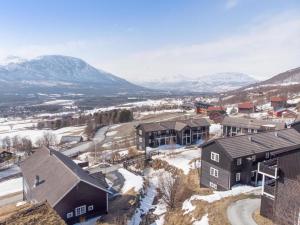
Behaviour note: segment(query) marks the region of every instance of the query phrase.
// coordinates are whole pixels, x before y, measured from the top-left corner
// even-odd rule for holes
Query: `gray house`
[[[223,132],[223,136],[226,137],[238,135],[248,134],[261,132],[268,131],[280,130],[286,128],[286,127],[285,123],[265,120],[260,120],[247,118],[235,117],[224,117],[224,118],[221,124],[222,124]]]
[[[98,179],[90,175],[76,164],[69,158],[59,152],[45,148],[42,148],[37,150],[27,159],[20,165],[22,171],[24,189],[23,193],[24,199],[36,203],[47,201],[50,205],[69,225],[96,216],[107,213],[108,211],[108,186],[105,180],[104,176]]]
[[[144,149],[144,150],[148,147],[154,148],[163,145],[173,144],[188,145],[195,144],[199,142],[207,140],[209,137],[209,129],[210,123],[205,119],[202,118],[198,119],[194,119],[175,121],[168,121],[152,123],[147,123],[139,124],[136,128],[136,141],[138,149]]]
[[[258,168],[258,163],[270,158],[272,152],[284,149],[285,151],[299,147],[300,143],[300,133],[293,129],[286,129],[284,130],[267,132],[223,138],[213,140],[202,145],[201,173],[200,184],[203,187],[210,187],[217,190],[229,190],[234,185],[239,184],[256,185],[262,180],[262,176],[257,172]]]

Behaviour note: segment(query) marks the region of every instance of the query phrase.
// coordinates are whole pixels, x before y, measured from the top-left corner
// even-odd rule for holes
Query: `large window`
[[[270,152],[266,152],[265,157],[267,159],[271,158],[270,157]]]
[[[242,158],[238,158],[237,160],[237,164],[238,166],[242,164]]]
[[[219,154],[212,152],[211,153],[211,160],[218,162],[219,162]]]
[[[212,167],[210,167],[210,175],[215,177],[218,178],[218,170]]]
[[[85,214],[86,212],[86,205],[85,205],[75,208],[75,216],[79,216]]]

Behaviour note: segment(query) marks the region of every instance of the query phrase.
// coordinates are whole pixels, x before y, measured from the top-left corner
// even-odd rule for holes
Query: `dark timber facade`
[[[249,134],[257,133],[267,131],[271,131],[280,130],[285,128],[285,123],[276,122],[265,120],[259,120],[246,118],[236,117],[225,117],[222,122],[221,125],[222,123],[223,136],[226,137],[234,136],[238,135]]]
[[[216,139],[206,143],[202,147],[201,172],[200,185],[203,187],[210,187],[217,190],[230,190],[235,184],[257,185],[262,180],[262,176],[257,171],[259,162],[269,159],[272,152],[282,149],[288,149],[298,145],[300,145],[300,134],[294,129],[279,130],[281,131],[266,132],[255,134]]]
[[[199,119],[194,119],[175,121],[169,121],[150,123],[139,124],[136,128],[136,138],[137,148],[146,150],[147,147],[155,148],[164,145],[174,144],[185,145],[197,144],[201,141],[207,140],[209,136],[209,127],[210,125],[206,119],[201,118]]]
[[[88,219],[88,218],[105,214],[108,210],[108,194],[107,185],[104,176],[96,178],[90,175],[76,164],[69,158],[59,152],[45,148],[39,149],[20,165],[23,175],[23,184],[24,188],[23,195],[25,200],[35,203],[47,201],[54,210],[59,214],[61,218],[65,220],[67,224],[71,224]]]
[[[260,163],[258,169],[259,173],[263,176],[261,204],[260,214],[272,220],[275,224],[294,225],[300,225],[300,152],[300,145],[299,145],[289,149],[283,149],[272,153],[271,156],[273,159]]]

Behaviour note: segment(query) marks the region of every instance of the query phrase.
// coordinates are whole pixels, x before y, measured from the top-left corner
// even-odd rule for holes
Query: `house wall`
[[[280,168],[279,177],[276,183],[275,205],[274,212],[274,219],[275,223],[279,224],[283,224],[290,225],[298,224],[299,215],[300,211],[300,163],[299,165],[300,159],[300,150],[298,150],[288,153],[279,157],[278,162],[278,168]]]
[[[273,200],[269,198],[264,195],[263,196],[262,194],[261,199],[260,214],[265,217],[271,220],[275,219],[273,217],[273,212],[274,202]]]
[[[229,190],[231,187],[231,165],[232,159],[226,154],[222,148],[215,143],[213,143],[203,147],[202,152],[201,167],[200,186],[205,187],[210,187],[210,182],[217,184],[218,188],[216,189],[221,190]],[[210,167],[212,167],[219,170],[219,174],[218,178],[215,177],[210,175]],[[218,162],[211,160],[211,152],[213,152],[219,154],[219,162]]]
[[[107,212],[107,193],[99,189],[84,182],[81,182],[73,188],[54,208],[61,217],[63,219],[69,224],[77,223],[81,219],[85,219],[96,216],[106,214]],[[76,217],[75,214],[75,208],[86,204],[86,208],[87,212],[84,215]],[[67,213],[73,212],[73,217],[67,220]],[[88,206],[94,205],[94,209],[92,211],[88,211]]]

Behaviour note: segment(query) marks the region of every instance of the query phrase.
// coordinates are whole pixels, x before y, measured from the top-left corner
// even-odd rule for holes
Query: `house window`
[[[271,158],[270,157],[270,153],[268,152],[266,152],[265,157],[267,159]]]
[[[159,136],[161,133],[161,131],[156,132],[158,133]]]
[[[241,174],[240,173],[236,173],[236,182],[239,182],[240,180],[240,176]]]
[[[217,184],[213,183],[214,182],[209,182],[209,186],[214,189],[217,189]]]
[[[219,154],[212,152],[211,153],[211,160],[218,162],[219,162]]]
[[[88,211],[90,211],[94,210],[94,206],[93,205],[89,205],[91,206],[88,206]]]
[[[250,129],[248,129],[248,133],[252,133],[252,130]]]
[[[139,135],[142,135],[142,130],[139,130]]]
[[[142,142],[142,138],[140,136],[139,141],[141,144]]]
[[[75,216],[79,216],[85,214],[86,212],[86,205],[85,205],[75,208]]]
[[[210,167],[210,175],[215,177],[218,178],[218,170],[212,167]]]
[[[237,161],[237,165],[241,165],[242,163],[242,158],[238,158]]]
[[[73,216],[73,212],[69,212],[68,214],[67,212],[67,219],[74,217]]]
[[[256,161],[256,155],[252,155],[252,161]]]
[[[251,171],[251,177],[254,177],[256,173],[256,171]]]
[[[254,133],[257,133],[257,130],[255,128]]]

